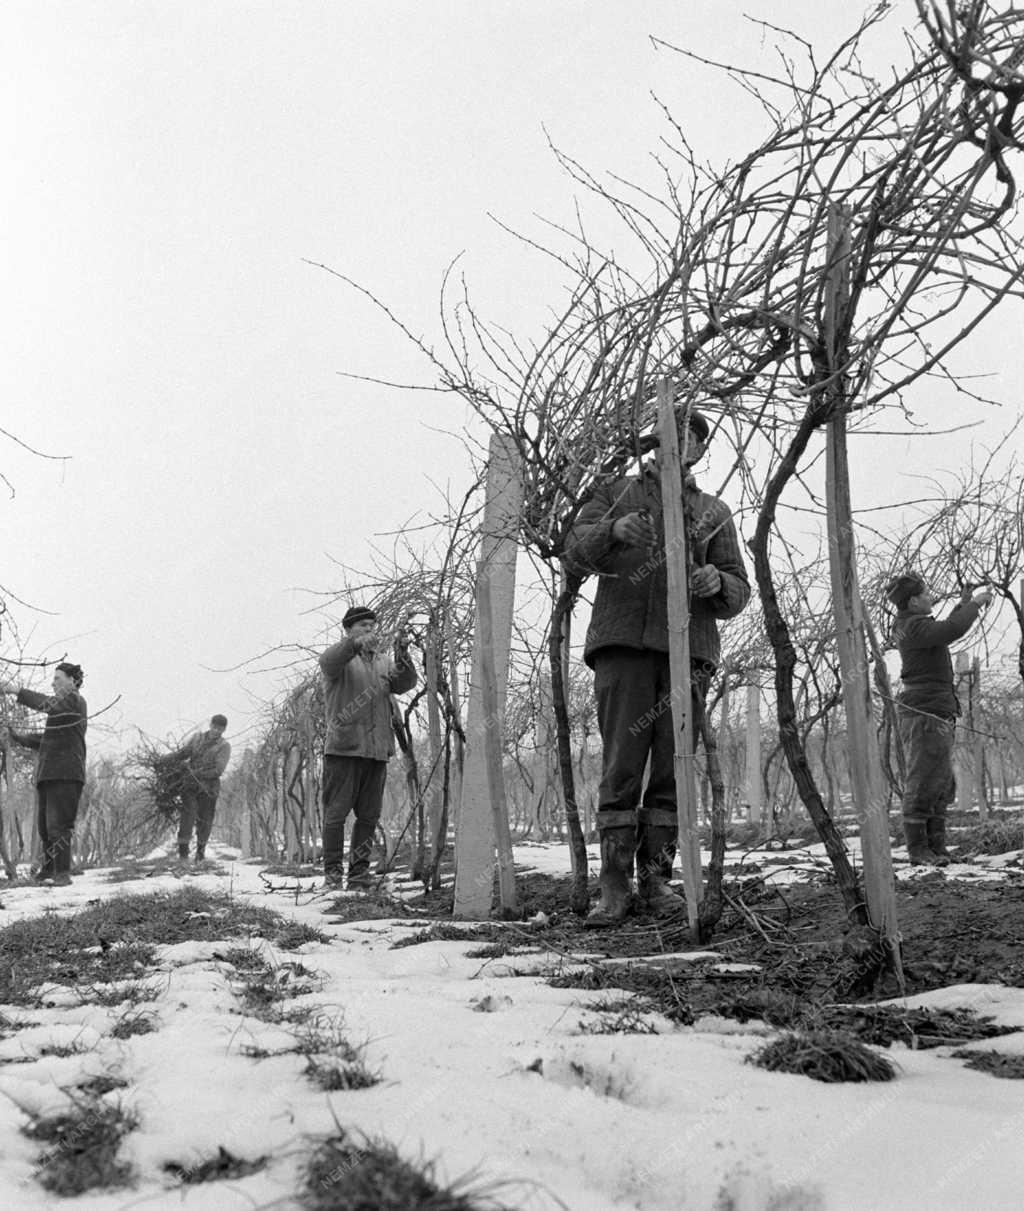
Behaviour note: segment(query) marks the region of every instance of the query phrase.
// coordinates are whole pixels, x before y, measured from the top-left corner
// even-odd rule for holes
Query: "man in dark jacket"
[[[416,672],[410,658],[405,633],[399,631],[392,660],[378,651],[380,643],[374,610],[358,605],[349,609],[341,620],[346,636],[323,652],[318,661],[325,680],[326,731],[322,797],[324,813],[323,856],[327,885],[340,888],[343,875],[344,823],[351,812],[354,816],[348,871],[348,888],[367,889],[371,884],[369,865],[375,831],[381,814],[388,759],[394,751],[390,695],[409,691],[416,683]]]
[[[902,810],[909,859],[912,865],[948,866],[950,856],[946,847],[946,812],[956,793],[952,761],[956,717],[960,711],[954,688],[954,674],[949,645],[966,634],[979,616],[980,608],[993,600],[990,589],[966,587],[949,617],[940,622],[930,616],[935,600],[922,577],[910,572],[893,580],[886,588],[887,597],[898,609],[893,632],[902,658],[902,687],[897,699],[898,723],[906,761],[906,773]]]
[[[212,827],[220,785],[220,779],[230,760],[231,744],[223,738],[228,722],[222,713],[211,717],[209,730],[194,734],[174,755],[184,766],[182,801],[177,840],[179,858],[187,860],[194,827],[196,840],[195,863],[205,861],[205,849]]]
[[[66,885],[71,882],[72,837],[85,778],[86,752],[87,705],[79,692],[84,676],[81,667],[62,661],[54,672],[51,695],[46,695],[0,680],[0,693],[15,695],[19,703],[47,714],[44,730],[40,733],[24,733],[9,729],[10,737],[23,746],[38,749],[36,773],[38,831],[42,847],[42,862],[35,876],[37,882]]]
[[[567,569],[580,575],[598,574],[599,579],[583,657],[594,670],[599,729],[603,745],[603,772],[600,784],[597,823],[601,844],[600,900],[586,921],[593,928],[624,920],[631,908],[631,880],[635,853],[640,901],[656,915],[667,915],[683,905],[668,886],[677,828],[668,626],[668,592],[659,462],[643,467],[640,475],[602,485],[581,510],[563,556]],[[711,427],[701,412],[680,410],[680,448],[685,466],[683,500],[687,531],[691,597],[689,631],[695,706],[700,706],[721,652],[717,622],[738,615],[749,599],[750,587],[730,509],[719,499],[700,491],[688,470],[706,451]],[[651,759],[646,791],[641,795],[647,759]]]

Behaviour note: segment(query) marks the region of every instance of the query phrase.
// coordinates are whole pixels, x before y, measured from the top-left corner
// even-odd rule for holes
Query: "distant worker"
[[[654,464],[645,464],[640,475],[603,483],[581,510],[568,541],[563,561],[569,570],[583,576],[596,573],[598,581],[583,657],[593,670],[603,757],[597,816],[601,856],[600,899],[584,923],[591,928],[618,924],[632,911],[631,881],[635,854],[639,897],[643,907],[658,917],[681,910],[684,902],[668,887],[678,827],[674,761],[675,750],[669,653],[668,590],[659,448]],[[689,630],[693,705],[700,711],[720,654],[718,621],[736,616],[749,601],[750,588],[732,515],[723,501],[698,489],[690,469],[707,451],[711,427],[703,413],[678,407],[679,448],[684,462],[682,493],[690,564]],[[641,793],[648,760],[650,764],[646,790]]]
[[[949,645],[966,634],[979,616],[980,608],[992,601],[991,589],[966,587],[958,604],[943,622],[930,616],[936,599],[922,577],[912,572],[897,577],[886,586],[887,598],[897,609],[894,634],[902,660],[902,687],[897,699],[898,726],[905,755],[906,769],[902,814],[909,859],[912,865],[948,866],[950,858],[946,845],[946,811],[956,795],[952,760],[956,716],[961,712],[954,688],[954,674]]]
[[[26,733],[8,729],[10,737],[21,745],[39,750],[35,775],[37,798],[37,825],[42,848],[42,862],[34,876],[37,882],[62,886],[71,883],[72,839],[86,773],[86,751],[87,705],[79,691],[85,676],[79,665],[63,662],[56,666],[52,682],[52,696],[16,686],[6,679],[0,681],[0,693],[16,696],[19,703],[47,714],[42,733]]]
[[[212,827],[221,779],[230,759],[232,745],[223,738],[228,722],[223,713],[211,716],[209,730],[194,734],[173,756],[183,763],[182,800],[177,841],[179,859],[188,860],[193,828],[196,840],[195,863],[205,861],[205,849]]]
[[[348,867],[348,888],[366,890],[372,885],[369,869],[375,831],[381,815],[388,760],[394,751],[390,694],[405,693],[416,685],[417,676],[408,651],[408,638],[403,630],[397,634],[393,660],[378,651],[380,644],[375,611],[363,605],[349,608],[342,620],[345,637],[324,651],[318,661],[325,680],[326,731],[322,797],[324,815],[323,856],[326,885],[341,888],[343,879],[344,827],[349,814],[354,815]]]

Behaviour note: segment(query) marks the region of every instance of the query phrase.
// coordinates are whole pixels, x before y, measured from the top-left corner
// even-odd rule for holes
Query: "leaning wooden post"
[[[845,208],[832,207],[828,220],[828,263],[825,305],[825,338],[831,383],[825,390],[833,408],[827,434],[826,487],[830,574],[847,731],[852,798],[859,822],[868,918],[880,936],[888,959],[902,985],[902,967],[888,820],[873,710],[853,533],[846,430],[847,407],[841,370],[847,356],[842,328],[846,312],[849,268],[849,215]]]
[[[518,523],[524,494],[518,452],[510,435],[493,434],[490,441],[482,536],[476,580],[476,619],[467,724],[467,745],[456,833],[456,873],[453,917],[465,919],[485,919],[491,912],[496,847],[498,855],[500,899],[504,912],[515,911],[516,898],[510,836],[502,770],[502,737],[513,614]]]
[[[661,453],[660,468],[668,593],[667,606],[672,718],[675,740],[674,763],[678,818],[679,846],[688,921],[695,940],[699,940],[699,908],[703,893],[694,756],[695,741],[692,703],[689,621],[688,545],[682,491],[682,471],[672,390],[666,379],[660,379],[657,384],[658,432]]]

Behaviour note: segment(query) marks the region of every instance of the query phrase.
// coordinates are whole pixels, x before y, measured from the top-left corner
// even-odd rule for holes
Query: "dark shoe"
[[[946,846],[946,821],[945,816],[932,816],[927,822],[927,829],[928,847],[934,856],[934,865],[942,867],[950,865],[951,857]]]
[[[56,887],[63,886],[69,886],[72,882],[72,876],[68,873],[62,873],[54,877],[51,884]]]
[[[685,900],[669,888],[669,881],[677,834],[675,827],[660,825],[654,826],[642,824],[637,852],[637,886],[640,903],[649,912],[658,917],[672,916],[685,910],[686,906]]]
[[[909,861],[912,866],[936,866],[936,857],[929,847],[928,840],[928,823],[924,820],[904,820],[904,831]]]
[[[202,864],[205,860],[205,850],[197,849],[194,860],[195,864]]]
[[[187,860],[189,855],[189,846],[179,844],[178,849],[178,857],[182,860]]]
[[[324,887],[328,890],[341,890],[343,886],[344,880],[342,871],[334,868],[325,871],[325,878]]]
[[[349,890],[358,891],[368,891],[373,889],[375,882],[372,875],[367,871],[360,871],[354,873],[350,872],[348,878],[347,886]]]
[[[584,921],[584,928],[605,928],[618,924],[627,918],[632,910],[632,879],[635,844],[635,831],[633,827],[619,827],[602,830],[600,844],[602,866],[599,878],[600,899]]]

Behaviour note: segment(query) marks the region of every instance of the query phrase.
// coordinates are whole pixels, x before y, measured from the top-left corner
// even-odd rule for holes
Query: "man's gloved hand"
[[[974,591],[971,596],[971,600],[976,604],[980,606],[986,606],[990,604],[993,599],[993,592],[988,586],[981,586]]]

